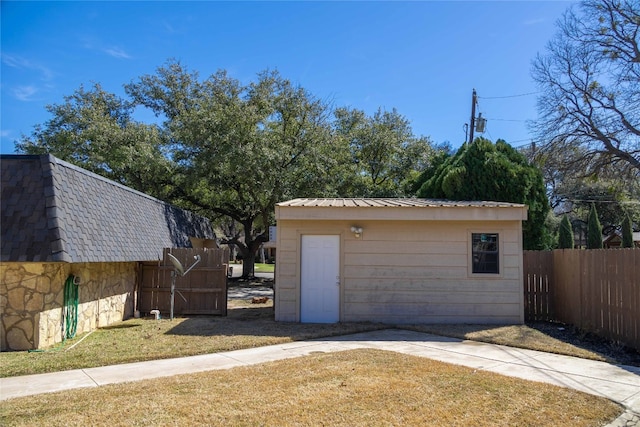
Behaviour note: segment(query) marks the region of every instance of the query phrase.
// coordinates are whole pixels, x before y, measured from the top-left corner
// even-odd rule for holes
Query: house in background
[[[524,323],[522,221],[527,219],[527,206],[520,204],[493,202],[461,202],[421,199],[297,199],[277,204],[276,209],[278,253],[275,286],[275,316],[277,321],[310,322],[368,321],[399,324],[416,323],[472,323],[511,324]]]
[[[607,236],[603,236],[603,248],[609,249],[620,248],[622,247],[622,233],[616,230]],[[634,246],[640,248],[640,232],[633,232],[632,234],[633,238]]]
[[[158,200],[49,155],[1,155],[0,159],[1,179],[0,218],[1,236],[0,249],[1,350],[21,350],[42,348],[62,341],[64,333],[64,288],[69,279],[77,286],[77,333],[85,332],[134,316],[137,296],[137,282],[141,261],[162,260],[163,248],[190,247],[216,247],[215,238],[209,220]]]

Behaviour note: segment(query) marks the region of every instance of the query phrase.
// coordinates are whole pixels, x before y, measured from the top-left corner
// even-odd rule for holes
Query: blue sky
[[[277,69],[285,77],[336,106],[347,106],[373,113],[379,108],[396,109],[410,121],[415,134],[429,136],[435,144],[449,141],[455,148],[465,140],[463,127],[470,119],[472,89],[476,88],[479,97],[478,112],[488,119],[486,137],[492,140],[503,138],[516,147],[532,141],[525,120],[536,119],[536,88],[530,76],[531,62],[555,33],[555,24],[572,2],[550,1],[301,2],[25,2],[1,1],[1,153],[13,153],[15,140],[50,118],[44,106],[61,102],[82,84],[100,83],[105,90],[124,96],[123,85],[154,71],[172,57],[204,77],[225,68],[232,77],[248,83],[263,69]],[[148,120],[153,116],[141,114],[139,119]]]

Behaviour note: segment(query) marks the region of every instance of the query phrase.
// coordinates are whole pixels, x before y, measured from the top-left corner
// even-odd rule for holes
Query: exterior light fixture
[[[355,226],[351,226],[351,232],[354,233],[354,234],[356,238],[360,238],[362,234],[363,230],[361,227]]]

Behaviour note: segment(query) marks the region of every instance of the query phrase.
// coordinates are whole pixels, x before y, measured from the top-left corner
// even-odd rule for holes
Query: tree
[[[394,110],[390,113],[380,111],[374,118],[353,114],[358,143],[351,144],[350,133],[338,134],[330,106],[271,70],[259,73],[255,81],[244,84],[232,78],[223,70],[203,79],[173,59],[149,75],[145,75],[125,86],[126,100],[107,93],[97,84],[89,91],[80,88],[62,104],[48,107],[54,118],[35,129],[31,138],[24,137],[18,149],[30,153],[50,152],[63,159],[176,205],[195,211],[213,220],[222,242],[238,250],[243,258],[243,277],[252,276],[257,249],[268,239],[268,226],[273,224],[275,203],[297,197],[344,197],[362,189],[362,195],[400,195],[407,178],[428,155],[430,147],[427,138],[413,138],[408,122]],[[146,125],[132,119],[133,110],[146,107],[157,115],[160,124]]]
[[[415,137],[408,121],[394,109],[390,112],[380,109],[371,117],[367,116],[363,110],[340,108],[335,111],[335,131],[338,138],[342,138],[349,147],[352,169],[350,176],[350,187],[342,189],[342,196],[371,197],[392,197],[405,196],[406,183],[416,171],[425,168],[433,152],[430,142],[426,137]]]
[[[574,213],[577,218],[584,218],[591,207],[592,202],[596,206],[603,233],[606,235],[618,229],[626,214],[632,214],[634,218],[640,215],[640,207],[637,203],[638,194],[634,189],[634,183],[628,183],[625,189],[614,180],[604,179],[571,179],[556,188],[556,198],[562,202],[557,206],[565,213]]]
[[[634,247],[633,232],[631,220],[628,214],[626,214],[622,223],[622,248],[630,248]]]
[[[559,31],[548,45],[546,54],[538,56],[534,61],[532,73],[542,93],[538,100],[539,118],[533,127],[542,143],[541,151],[576,153],[563,167],[583,171],[584,176],[596,175],[612,167],[623,180],[636,179],[640,174],[640,59],[639,37],[640,25],[640,2],[629,0],[586,0],[581,3],[580,12],[570,9],[559,23]]]
[[[592,203],[591,208],[589,212],[587,223],[587,249],[599,249],[603,248],[602,232],[602,228],[600,222],[598,218],[598,214],[594,203]]]
[[[581,155],[582,149],[574,147],[568,151],[555,151],[549,150],[541,152],[532,147],[523,151],[531,161],[542,169],[550,205],[555,214],[560,215],[567,214],[582,245],[586,241],[588,213],[592,202],[596,205],[604,236],[618,229],[626,214],[630,216],[632,222],[640,222],[640,180],[634,179],[624,179],[623,171],[613,167],[602,169],[598,175],[593,174],[585,176],[585,171],[568,165],[576,165],[573,161]]]
[[[574,236],[573,229],[568,217],[565,213],[561,222],[559,232],[559,248],[564,249],[574,249]]]
[[[139,123],[132,119],[133,107],[131,103],[103,90],[99,84],[94,84],[91,89],[85,90],[82,86],[71,95],[64,98],[64,103],[51,105],[46,107],[53,117],[43,125],[37,125],[30,136],[23,136],[16,145],[18,153],[37,154],[49,153],[96,173],[145,193],[162,198],[170,192],[170,182],[167,178],[172,175],[172,163],[164,156],[168,141],[166,134],[158,126]]]
[[[416,183],[418,197],[444,198],[454,200],[479,200],[521,203],[528,205],[528,220],[523,223],[523,241],[525,249],[543,249],[550,246],[550,237],[545,226],[545,220],[549,207],[541,172],[534,166],[528,163],[525,157],[502,140],[498,140],[495,145],[490,141],[483,138],[478,138],[471,144],[462,146],[454,156],[442,155],[436,159],[437,163],[425,170]]]
[[[211,218],[227,217],[241,224],[242,232],[224,236],[223,243],[235,245],[243,258],[243,277],[252,275],[257,250],[262,243],[268,240],[268,226],[272,223],[275,203],[288,199],[312,194],[320,196],[332,191],[333,171],[339,167],[333,154],[342,150],[331,137],[328,106],[300,87],[295,86],[276,72],[265,71],[259,74],[257,81],[245,85],[221,71],[200,82],[196,73],[190,73],[178,63],[171,62],[159,68],[155,76],[144,76],[137,81],[126,86],[127,93],[140,105],[150,108],[157,114],[166,118],[166,125],[174,142],[172,156],[177,165],[175,198],[183,206],[191,208]]]

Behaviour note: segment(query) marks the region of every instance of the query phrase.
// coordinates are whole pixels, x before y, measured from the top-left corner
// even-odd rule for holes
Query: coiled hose
[[[64,323],[63,340],[75,337],[77,329],[78,315],[78,287],[74,282],[74,275],[69,275],[65,283],[64,294],[64,300],[63,304],[64,310]]]

